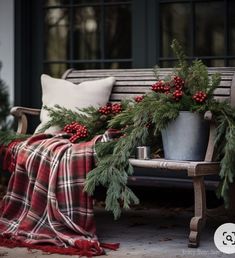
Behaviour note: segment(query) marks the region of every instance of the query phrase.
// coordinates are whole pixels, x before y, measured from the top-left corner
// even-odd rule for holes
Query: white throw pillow
[[[91,106],[97,107],[106,105],[109,100],[112,88],[115,82],[115,77],[109,77],[102,79],[90,81],[84,81],[77,85],[69,81],[62,79],[56,79],[42,73],[41,79],[42,91],[42,106],[53,107],[56,105],[70,109],[77,112],[77,108],[83,108]],[[44,125],[50,119],[46,110],[42,108],[40,115],[41,124],[36,128],[35,133],[39,132]],[[47,133],[52,133],[59,130],[59,128],[54,127],[46,130]]]

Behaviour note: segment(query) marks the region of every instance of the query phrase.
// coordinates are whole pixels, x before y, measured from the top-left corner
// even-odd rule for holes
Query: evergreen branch
[[[172,42],[171,47],[174,53],[177,58],[178,62],[178,67],[180,68],[178,72],[179,76],[180,76],[185,79],[188,75],[189,66],[187,61],[186,60],[186,56],[182,47],[176,39],[175,38]]]
[[[11,142],[17,140],[25,140],[31,136],[32,135],[26,134],[16,134],[15,132],[7,131],[0,131],[0,145],[5,145],[5,146],[9,144]]]
[[[96,168],[89,172],[86,180],[84,190],[92,195],[97,185],[102,185],[107,187],[107,193],[105,202],[106,204],[106,210],[112,211],[116,220],[121,214],[121,209],[122,203],[124,208],[129,208],[131,203],[138,204],[138,199],[132,191],[126,186],[128,177],[129,174],[130,176],[133,172],[133,168],[129,163],[129,157],[135,150],[138,145],[142,145],[146,140],[148,135],[148,131],[146,127],[137,128],[133,128],[131,134],[121,138],[116,142],[114,144],[113,153],[102,156],[102,159],[98,159],[98,163]],[[104,143],[103,147],[102,152],[109,153],[109,150],[104,151],[105,147],[110,148],[110,146]],[[101,156],[98,149],[97,154],[98,158]]]
[[[220,175],[221,179],[220,186],[217,191],[217,195],[220,197],[223,197],[226,208],[229,204],[229,188],[231,183],[233,183],[235,175],[234,166],[235,168],[235,110],[227,103],[220,103],[216,109],[214,105],[215,113],[217,116],[217,120],[216,118],[217,123],[216,138],[216,145],[219,149],[219,153],[221,157],[220,166]]]
[[[202,91],[207,92],[208,87],[209,83],[209,77],[207,68],[203,63],[201,60],[196,60],[194,61],[193,61],[192,65],[189,70],[189,73],[186,81],[188,90],[191,95],[198,91]]]

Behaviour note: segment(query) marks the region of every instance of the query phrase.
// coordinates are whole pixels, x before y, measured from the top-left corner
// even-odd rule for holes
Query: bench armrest
[[[17,129],[17,134],[23,134],[27,133],[28,122],[27,115],[40,115],[40,109],[30,108],[22,107],[18,106],[14,106],[16,107],[11,108],[10,113],[16,118],[18,122]]]

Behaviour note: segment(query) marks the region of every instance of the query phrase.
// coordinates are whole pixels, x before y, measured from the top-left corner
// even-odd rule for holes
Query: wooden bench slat
[[[139,86],[144,85],[153,85],[156,81],[155,79],[148,77],[150,78],[144,77],[146,78],[141,78],[141,81],[140,79],[135,77],[136,78],[130,78],[124,79],[116,77],[116,82],[115,84],[116,86],[121,85],[135,85]],[[233,80],[221,80],[219,87],[230,87],[231,85],[231,81]],[[70,79],[69,81],[73,82],[74,84],[78,84],[86,80],[83,79],[85,78],[80,78],[82,79]],[[101,78],[92,78],[95,80]],[[90,78],[87,80],[91,80]]]
[[[196,162],[188,161],[170,160],[162,159],[151,159],[147,160],[133,159],[129,159],[130,163],[134,166],[145,168],[157,168],[165,170],[169,170],[180,171],[185,170],[188,172],[188,176],[198,176],[209,175],[218,174],[219,172],[219,162],[212,162],[200,161]]]
[[[119,101],[127,99],[133,99],[133,98],[142,94],[144,93],[142,92],[137,92],[135,93],[112,93],[110,99],[110,101]],[[216,95],[215,94],[215,99],[221,101],[230,100],[230,96]]]
[[[138,79],[145,80],[157,80],[156,76],[153,73],[149,74],[144,73],[134,74],[123,74],[117,72],[117,73],[96,74],[85,75],[85,74],[72,75],[65,79],[74,81],[78,80],[82,80],[87,79],[87,80],[92,79],[96,79],[103,78],[109,76],[115,76],[116,79],[121,80],[134,80]],[[233,77],[233,74],[231,73],[227,74],[223,74],[221,77],[221,80],[227,80],[231,81]],[[166,76],[170,74],[168,73],[160,73],[159,75],[160,79],[162,79]]]
[[[151,92],[151,85],[140,86],[130,87],[130,85],[126,86],[117,86],[117,85],[113,88],[112,92],[115,93],[133,93],[146,92]],[[217,88],[214,93],[214,95],[221,95],[230,96],[230,88]]]
[[[136,96],[142,95],[146,93],[151,91],[151,87],[157,80],[153,68],[149,68],[143,69],[112,69],[90,70],[71,70],[65,73],[64,79],[68,80],[76,84],[78,84],[83,81],[90,80],[94,80],[104,78],[109,76],[113,76],[117,78],[110,97],[110,102],[118,102],[124,99],[132,99]],[[219,87],[215,90],[214,94],[216,99],[220,101],[226,100],[230,101],[232,105],[235,105],[235,97],[232,95],[235,95],[235,80],[234,76],[235,72],[235,67],[210,67],[207,72],[211,75],[217,72],[221,73],[221,81]],[[159,68],[158,73],[160,79],[162,79],[166,76],[172,74],[173,68]]]

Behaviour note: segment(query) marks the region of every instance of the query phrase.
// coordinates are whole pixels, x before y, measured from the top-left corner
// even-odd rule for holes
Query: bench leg
[[[190,224],[190,228],[189,241],[188,246],[191,247],[195,248],[199,246],[200,236],[201,231],[204,225],[205,225],[206,215],[206,197],[205,190],[204,179],[203,175],[198,177],[193,177],[194,195],[195,208],[194,213],[194,217],[191,219]]]

